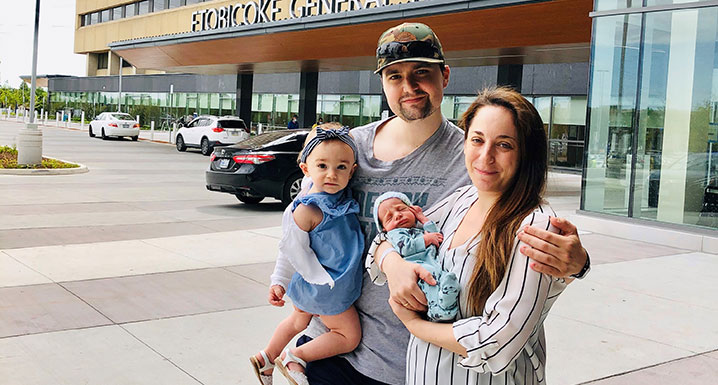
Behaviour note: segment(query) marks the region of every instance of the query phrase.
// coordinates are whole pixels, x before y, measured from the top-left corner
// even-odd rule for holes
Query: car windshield
[[[112,118],[116,120],[130,120],[128,121],[134,120],[134,118],[128,114],[118,113],[115,113],[111,114]]]
[[[281,139],[287,139],[292,136],[306,135],[306,131],[291,131],[282,130],[278,131],[273,131],[261,134],[250,138],[239,143],[234,146],[247,149],[253,149],[261,147]]]
[[[227,119],[229,120],[219,120],[218,122],[218,126],[222,128],[239,128],[244,129],[247,127],[246,126],[242,120],[231,120]]]

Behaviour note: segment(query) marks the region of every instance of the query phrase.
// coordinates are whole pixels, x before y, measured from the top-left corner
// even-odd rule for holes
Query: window
[[[138,11],[137,4],[138,3],[130,3],[125,6],[125,13],[124,17],[132,17],[136,15],[137,15],[137,9]]]
[[[176,8],[181,6],[184,5],[182,0],[169,0],[169,8]]]
[[[132,66],[132,64],[126,60],[123,59],[122,63],[122,67],[125,68],[133,67]]]
[[[137,15],[143,15],[149,13],[149,2],[148,0],[144,0],[137,3],[136,2],[138,9]]]
[[[110,17],[110,10],[108,9],[107,9],[100,11],[101,13],[101,22],[106,22],[111,20]]]
[[[122,14],[123,7],[116,7],[112,9],[112,20],[118,20],[122,18],[123,17]]]
[[[100,16],[99,12],[95,12],[90,14],[90,23],[87,24],[97,24],[99,21],[99,16]]]
[[[166,5],[166,0],[153,0],[154,9],[152,10],[155,12],[161,11],[167,8]]]
[[[107,69],[108,67],[108,54],[106,53],[99,53],[97,59],[98,57],[97,64],[97,69]]]
[[[81,26],[91,25],[90,24],[91,20],[90,19],[90,15],[88,14],[84,14],[86,15],[81,15],[80,18]]]

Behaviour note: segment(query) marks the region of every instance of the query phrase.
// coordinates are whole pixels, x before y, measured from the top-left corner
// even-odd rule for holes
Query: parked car
[[[280,200],[285,204],[289,204],[300,191],[303,174],[298,166],[297,159],[309,130],[282,130],[267,132],[231,146],[215,149],[210,160],[210,165],[206,173],[206,188],[211,191],[215,191],[233,194],[242,202],[249,204],[257,204],[266,197],[273,197]]]
[[[107,140],[110,136],[121,137],[125,136],[130,137],[133,141],[137,141],[139,137],[140,125],[133,117],[128,114],[119,112],[105,112],[98,115],[95,119],[90,122],[88,129],[90,137],[100,136],[103,140]]]
[[[188,147],[199,148],[203,155],[210,155],[215,147],[234,144],[250,137],[250,131],[242,119],[232,116],[227,116],[219,117],[208,115],[198,116],[185,127],[180,128],[177,134],[176,143],[176,147],[178,151],[185,151]]]

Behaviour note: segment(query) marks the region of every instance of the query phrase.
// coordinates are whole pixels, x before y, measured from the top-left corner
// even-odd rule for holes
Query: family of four
[[[427,25],[406,22],[381,34],[377,50],[377,71],[393,117],[351,130],[329,122],[310,131],[298,161],[306,177],[301,195],[284,211],[283,236],[269,294],[270,304],[282,307],[285,295],[292,299],[293,313],[279,324],[265,349],[249,358],[260,383],[268,385],[277,371],[291,384],[333,385],[342,384],[545,384],[546,347],[542,323],[555,300],[572,278],[582,278],[591,265],[573,224],[557,217],[542,199],[547,173],[547,137],[537,110],[517,92],[508,88],[483,89],[456,126],[442,116],[440,106],[450,75],[439,39]],[[295,348],[285,348],[293,337],[302,333]]]

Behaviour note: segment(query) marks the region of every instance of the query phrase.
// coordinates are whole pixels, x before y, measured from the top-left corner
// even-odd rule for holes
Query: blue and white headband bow
[[[316,136],[311,139],[306,145],[302,151],[300,158],[300,162],[305,163],[309,155],[316,147],[318,145],[324,141],[331,139],[336,139],[340,140],[349,146],[352,150],[354,154],[354,161],[357,162],[357,148],[353,139],[349,134],[349,127],[344,126],[339,129],[327,129],[327,130],[317,127],[316,130]]]

